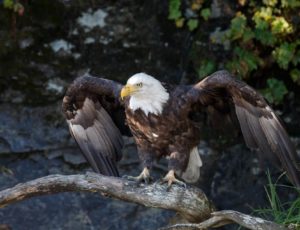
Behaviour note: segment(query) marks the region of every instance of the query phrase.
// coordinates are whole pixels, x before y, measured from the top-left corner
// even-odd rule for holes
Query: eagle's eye
[[[136,86],[141,87],[143,86],[143,83],[141,82],[139,83],[137,83]]]

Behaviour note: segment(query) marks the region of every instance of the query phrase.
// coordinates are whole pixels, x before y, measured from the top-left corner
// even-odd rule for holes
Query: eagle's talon
[[[170,170],[165,177],[161,179],[160,184],[166,183],[168,184],[167,189],[167,191],[169,191],[173,183],[176,184],[177,184],[185,188],[186,188],[186,184],[183,182],[179,180],[175,177],[175,173],[174,170]]]
[[[153,179],[150,175],[149,177],[144,178],[145,184],[148,184],[146,185],[150,184],[151,181],[153,181]]]
[[[132,181],[137,181],[137,179],[138,177],[131,176],[127,175],[123,175],[122,178]]]
[[[186,183],[182,182],[183,181],[178,180],[177,184],[181,186],[185,189],[187,188],[187,187]]]
[[[137,184],[139,184],[143,182],[145,182],[145,184],[149,184],[153,179],[150,175],[150,173],[148,169],[149,168],[144,168],[141,174],[140,175],[135,177],[136,176],[130,176],[126,175],[122,177],[125,178],[129,180],[137,182]]]

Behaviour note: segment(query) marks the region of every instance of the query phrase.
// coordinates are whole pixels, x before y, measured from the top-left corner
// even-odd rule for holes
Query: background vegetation
[[[274,183],[271,178],[270,174],[268,172],[268,180],[269,182],[266,188],[267,197],[269,202],[269,207],[265,207],[260,209],[254,209],[255,214],[264,218],[273,220],[274,222],[288,226],[293,227],[292,229],[300,229],[300,191],[295,190],[298,194],[298,198],[292,201],[283,202],[278,193],[278,190],[283,189],[292,189],[289,187],[278,184],[278,180]]]
[[[216,22],[216,12],[211,11],[211,1],[205,0],[194,0],[190,1],[180,0],[169,0],[169,19],[174,21],[177,28],[187,28],[195,33],[195,39],[193,43],[192,55],[193,67],[201,79],[219,68],[225,68],[236,74],[246,81],[256,81],[256,85],[261,88],[264,95],[271,103],[277,104],[281,103],[284,97],[288,92],[287,85],[292,84],[300,85],[300,71],[299,67],[300,59],[300,40],[299,38],[300,18],[299,14],[300,0],[265,0],[261,1],[253,0],[246,0],[232,1],[231,7],[227,11],[227,20]],[[196,55],[200,53],[204,54],[203,49],[198,49],[206,39],[209,40],[210,46],[209,52],[215,53],[213,55],[209,54],[202,56]]]

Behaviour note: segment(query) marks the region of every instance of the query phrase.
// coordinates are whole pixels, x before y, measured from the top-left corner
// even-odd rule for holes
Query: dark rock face
[[[185,32],[179,32],[167,18],[167,2],[154,1],[150,3],[126,1],[117,2],[97,1],[84,2],[79,3],[70,0],[68,4],[56,0],[51,2],[45,1],[24,1],[25,13],[23,17],[15,16],[15,25],[11,25],[11,12],[6,9],[0,8],[0,18],[4,25],[0,31],[0,44],[2,48],[0,52],[1,67],[0,72],[1,79],[0,86],[1,101],[39,105],[51,104],[61,98],[65,88],[72,79],[83,72],[89,71],[96,75],[119,80],[124,82],[128,77],[138,72],[146,72],[161,79],[167,79],[175,82],[180,80],[182,74],[181,55],[183,51]]]
[[[56,103],[52,105],[33,107],[23,106],[19,104],[12,105],[12,104],[5,103],[0,105],[0,119],[1,123],[0,136],[0,154],[7,153],[28,153],[32,151],[47,151],[53,149],[64,148],[70,146],[74,146],[74,142],[70,138],[67,126],[60,113],[60,104]]]

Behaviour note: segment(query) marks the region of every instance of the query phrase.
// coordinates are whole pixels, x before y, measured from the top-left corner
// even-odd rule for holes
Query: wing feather
[[[239,118],[239,122],[241,127],[242,132],[244,135],[245,140],[248,147],[252,149],[254,149],[258,148],[257,143],[257,141],[254,135],[253,134],[252,128],[251,128],[249,120],[245,114],[246,112],[244,108],[237,106],[236,109],[237,117]]]
[[[105,79],[97,78],[86,75],[76,80],[68,89],[63,101],[63,111],[66,116],[70,131],[70,132],[78,144],[83,154],[93,169],[95,171],[104,175],[119,176],[116,162],[120,160],[122,156],[123,141],[121,132],[116,126],[109,112],[113,113],[113,111],[108,111],[105,109],[118,108],[122,107],[118,99],[119,92],[121,88],[120,84]],[[107,97],[109,97],[114,100],[107,100]]]
[[[245,83],[234,78],[226,71],[219,71],[204,79],[193,87],[187,95],[193,103],[199,103],[205,106],[213,106],[217,104],[217,102],[223,101],[226,105],[233,104],[245,141],[248,147],[252,149],[260,149],[269,160],[273,160],[276,164],[281,166],[286,172],[291,181],[298,187],[300,187],[300,160],[288,135],[280,120],[275,113],[260,94],[255,90]]]

